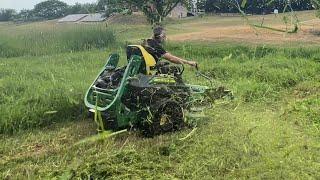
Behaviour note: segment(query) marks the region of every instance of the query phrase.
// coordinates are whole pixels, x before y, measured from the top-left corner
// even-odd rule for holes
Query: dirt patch
[[[169,36],[168,39],[174,41],[192,41],[196,40],[205,41],[223,41],[228,40],[245,42],[256,43],[273,43],[275,44],[291,42],[301,42],[320,43],[320,36],[313,32],[317,32],[316,29],[320,29],[320,25],[314,26],[308,26],[304,25],[300,27],[298,33],[289,34],[287,33],[283,33],[275,31],[258,28],[254,28],[248,25],[237,25],[225,27],[210,26],[206,25],[205,27],[201,27],[193,32],[189,33],[185,33],[173,35]],[[275,28],[285,29],[285,26],[272,26]]]
[[[272,43],[277,44],[295,42],[309,42],[313,44],[320,41],[319,29],[320,31],[320,19],[313,19],[304,21],[300,23],[299,29],[298,33],[289,34],[260,28],[255,28],[251,26],[244,23],[243,19],[239,18],[232,18],[228,19],[218,18],[220,19],[212,20],[208,19],[208,21],[200,22],[193,24],[191,24],[192,32],[188,31],[188,33],[182,33],[168,36],[168,39],[174,41],[195,41],[193,40],[202,41],[235,41],[255,43]],[[277,22],[272,22],[272,17],[267,16],[266,20],[268,23],[264,25],[274,28],[285,30],[286,27],[281,21]],[[288,27],[289,30],[293,27]]]

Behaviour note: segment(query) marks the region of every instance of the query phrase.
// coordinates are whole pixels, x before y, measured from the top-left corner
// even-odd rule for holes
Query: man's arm
[[[188,64],[188,65],[196,67],[197,66],[197,62],[193,61],[188,61],[186,60],[173,55],[167,52],[162,56],[162,57],[167,60],[173,63],[178,64]]]

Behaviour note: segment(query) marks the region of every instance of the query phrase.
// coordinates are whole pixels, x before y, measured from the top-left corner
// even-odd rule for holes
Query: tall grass
[[[23,129],[28,129],[47,125],[56,122],[68,120],[76,120],[86,115],[82,100],[87,89],[90,84],[103,64],[109,52],[102,52],[94,51],[88,52],[56,55],[41,57],[31,57],[2,59],[0,65],[4,68],[0,68],[0,132],[14,132]],[[214,48],[210,44],[200,47],[195,44],[170,44],[167,49],[175,54],[199,61],[201,71],[214,79],[214,80],[219,81],[233,91],[237,99],[242,102],[262,102],[277,101],[281,99],[282,92],[290,90],[305,82],[315,82],[319,81],[320,64],[316,61],[308,58],[303,58],[296,54],[299,49],[294,48],[290,49],[271,47],[258,47],[223,45],[215,45]],[[206,81],[202,79],[197,79],[192,71],[186,69],[185,80],[192,83],[197,82],[203,85]],[[317,48],[311,49],[302,49],[312,57],[318,54]],[[124,60],[125,53],[120,53]]]
[[[277,100],[279,97],[281,91],[295,87],[296,85],[305,81],[318,81],[319,77],[316,73],[320,71],[320,67],[317,58],[320,51],[318,47],[312,48],[303,48],[299,47],[291,48],[284,48],[273,46],[258,46],[226,45],[216,45],[208,44],[205,46],[201,46],[197,44],[186,44],[182,46],[170,45],[168,46],[180,55],[192,59],[200,61],[200,67],[203,72],[213,79],[217,80],[226,84],[236,93],[237,97],[247,102],[252,101]],[[188,79],[194,80],[192,76]]]
[[[29,129],[72,119],[75,120],[79,119],[86,114],[83,103],[83,96],[90,83],[105,62],[106,57],[108,53],[97,51],[89,53],[64,54],[41,57],[32,57],[0,59],[0,132],[15,132],[24,129]]]
[[[52,54],[66,52],[73,52],[92,49],[97,48],[102,48],[111,47],[116,41],[115,35],[113,30],[107,29],[103,26],[98,26],[94,25],[90,26],[82,26],[69,26],[65,28],[57,26],[52,26],[51,28],[35,29],[28,29],[24,32],[14,33],[15,35],[10,34],[10,32],[6,32],[0,33],[0,57],[15,57],[27,55],[35,56]]]

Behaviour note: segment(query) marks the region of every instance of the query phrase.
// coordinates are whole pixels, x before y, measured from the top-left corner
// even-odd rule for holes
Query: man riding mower
[[[185,112],[190,110],[196,100],[196,97],[202,96],[212,90],[208,87],[204,86],[185,84],[182,79],[184,68],[183,64],[187,64],[192,66],[197,67],[197,63],[193,61],[188,61],[172,55],[164,50],[161,45],[165,38],[165,31],[160,27],[154,29],[154,35],[152,39],[145,40],[143,45],[129,45],[127,48],[127,65],[123,67],[117,67],[119,60],[119,54],[112,54],[109,58],[106,64],[88,90],[85,97],[85,103],[91,112],[101,115],[102,122],[101,129],[107,128],[109,129],[118,130],[130,127],[137,127],[146,135],[155,135],[165,132],[177,130],[183,127],[185,123]],[[160,57],[179,65],[172,65],[168,62],[159,62]]]

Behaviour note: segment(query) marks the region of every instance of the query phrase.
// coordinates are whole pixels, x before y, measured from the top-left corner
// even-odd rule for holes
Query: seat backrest
[[[129,45],[127,48],[127,60],[129,61],[133,55],[137,55],[141,57],[142,58],[144,63],[142,63],[142,68],[141,72],[145,74],[150,75],[151,73],[151,69],[156,66],[156,62],[154,58],[151,54],[147,52],[143,46],[139,45]]]

